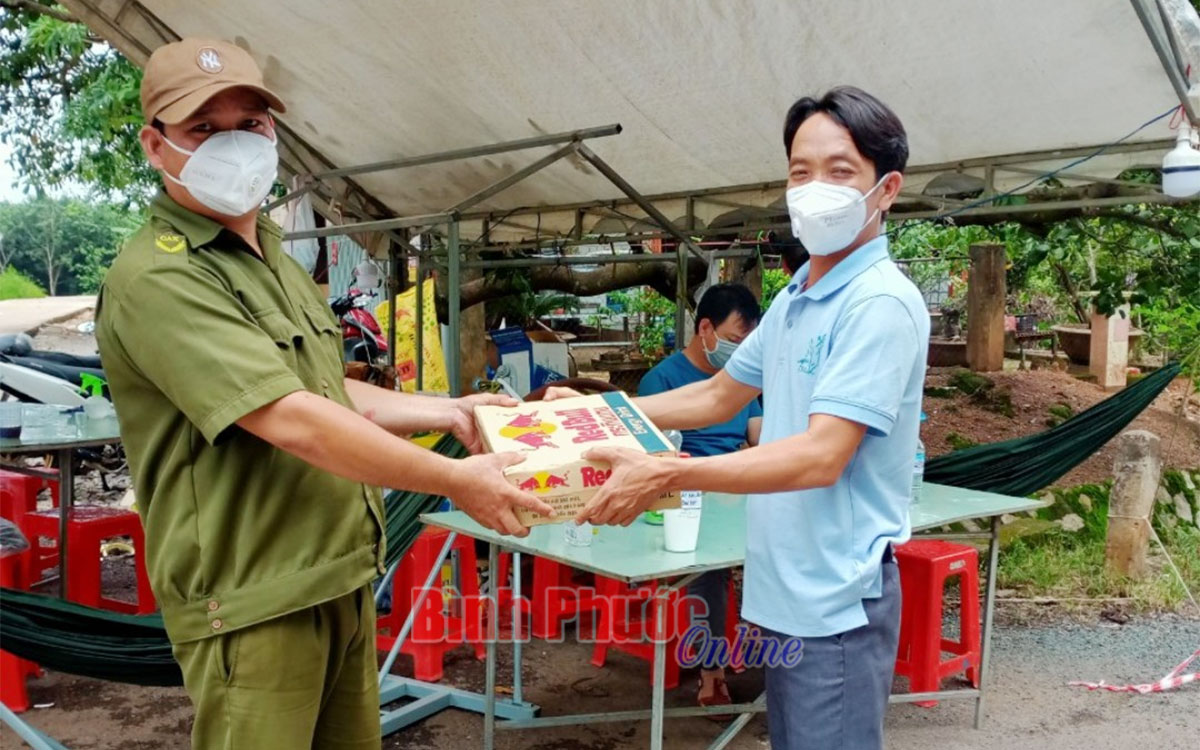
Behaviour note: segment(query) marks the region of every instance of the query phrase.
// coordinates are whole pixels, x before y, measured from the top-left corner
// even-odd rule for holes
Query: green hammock
[[[1180,364],[1172,363],[1050,430],[1033,435],[969,448],[929,460],[925,466],[924,479],[930,482],[1015,496],[1029,495],[1051,484],[1081,463],[1119,433],[1159,395],[1180,372]]]
[[[176,685],[182,683],[160,617],[118,614],[36,594],[0,588],[0,644],[6,650],[57,671],[108,680],[147,685]],[[1180,371],[1173,363],[1053,429],[1031,436],[980,446],[932,459],[926,465],[925,478],[931,482],[1020,496],[1035,492],[1065,474],[1110,440],[1150,404]],[[418,515],[435,510],[442,498],[407,492],[391,492],[385,500],[389,566],[409,548],[422,529]],[[434,447],[437,452],[458,458],[466,452],[456,440],[446,437]]]
[[[0,590],[0,647],[52,670],[94,678],[143,685],[182,685],[182,679],[159,615],[127,615],[81,605],[53,597],[4,588]],[[390,566],[402,557],[423,529],[419,516],[436,510],[442,501],[441,497],[412,492],[392,491],[385,499],[385,526],[388,540],[386,562]],[[453,458],[465,457],[467,451],[455,438],[446,435],[434,446],[434,452]]]

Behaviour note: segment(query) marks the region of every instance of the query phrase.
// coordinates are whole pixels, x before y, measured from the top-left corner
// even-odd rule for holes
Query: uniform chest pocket
[[[303,346],[304,336],[303,332],[279,310],[271,309],[254,314],[256,322],[263,331],[273,340],[292,368],[296,370],[298,359],[298,350]]]
[[[337,323],[328,309],[305,305],[303,310],[310,325],[315,332],[335,336],[339,336],[339,328]]]

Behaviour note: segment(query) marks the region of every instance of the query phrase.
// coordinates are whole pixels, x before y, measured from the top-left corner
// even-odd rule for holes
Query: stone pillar
[[[1117,443],[1117,455],[1114,465],[1114,483],[1110,496],[1106,551],[1106,568],[1109,572],[1136,578],[1144,577],[1147,571],[1146,557],[1150,534],[1150,518],[1161,475],[1160,439],[1151,432],[1135,430],[1121,434]]]
[[[976,244],[969,248],[970,266],[968,286],[967,357],[970,369],[982,372],[1003,370],[1004,346],[1004,317],[1006,294],[1006,279],[1005,274],[1006,258],[1005,247],[1001,244]]]
[[[1092,311],[1091,328],[1089,370],[1096,378],[1097,383],[1108,391],[1123,388],[1126,384],[1128,360],[1130,321],[1130,305],[1122,305],[1111,317]]]

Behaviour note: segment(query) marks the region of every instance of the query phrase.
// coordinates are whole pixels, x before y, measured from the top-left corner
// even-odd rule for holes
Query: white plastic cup
[[[667,509],[662,511],[664,520],[664,541],[666,551],[680,553],[694,552],[697,548],[702,508],[702,492],[692,490],[680,492],[681,507],[677,509]]]
[[[564,538],[568,545],[582,547],[586,547],[591,546],[594,533],[592,524],[586,522],[577,526],[573,521],[569,520],[563,524],[564,534]]]

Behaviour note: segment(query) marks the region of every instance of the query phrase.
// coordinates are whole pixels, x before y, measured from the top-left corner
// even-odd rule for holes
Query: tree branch
[[[66,23],[81,23],[81,21],[66,10],[59,7],[42,5],[34,0],[0,0],[0,7],[4,7],[14,11],[22,11],[34,14],[47,16]]]
[[[461,286],[461,309],[465,310],[481,303],[519,293],[530,287],[536,290],[552,290],[580,296],[592,296],[630,287],[649,286],[668,299],[676,298],[676,262],[672,259],[656,262],[612,264],[588,271],[565,265],[547,265],[521,269],[523,283],[519,283],[514,276],[486,277],[463,282]],[[706,280],[705,263],[693,257],[688,258],[688,289],[693,290]],[[445,321],[447,312],[447,300],[439,295],[437,306],[439,319]]]

